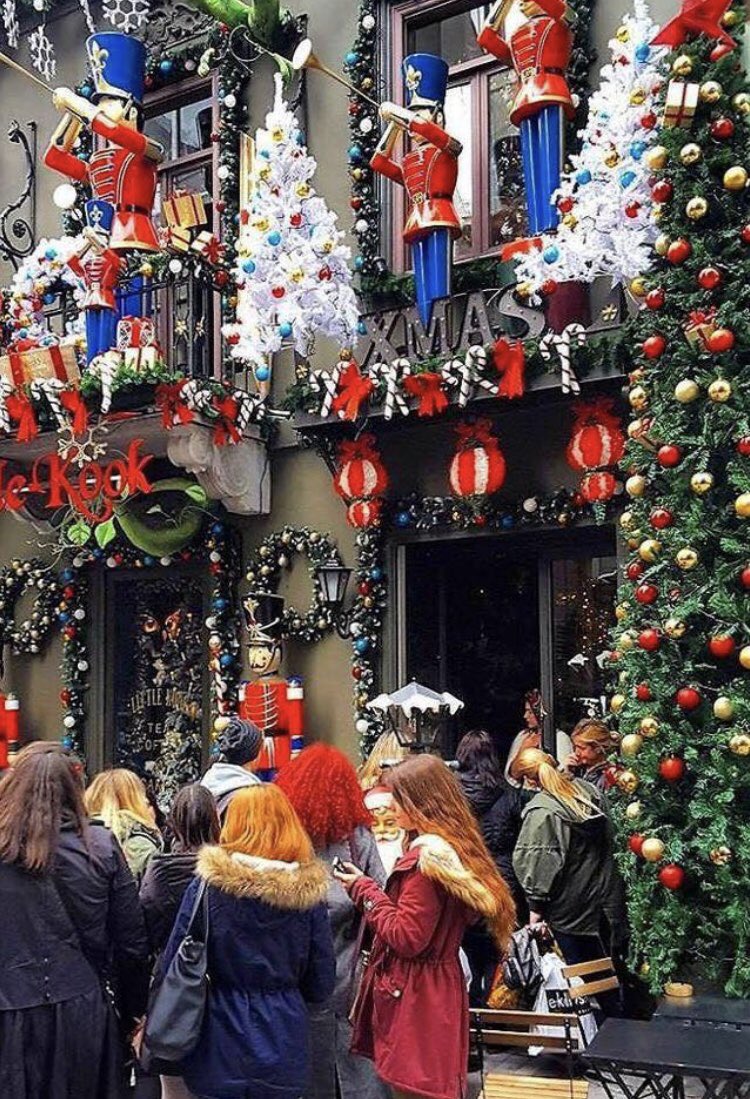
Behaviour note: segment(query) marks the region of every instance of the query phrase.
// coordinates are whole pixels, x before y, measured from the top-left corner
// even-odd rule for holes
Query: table
[[[610,1099],[674,1099],[685,1099],[685,1079],[690,1079],[699,1086],[702,1099],[750,1099],[750,1035],[737,1029],[719,1029],[715,1025],[660,1018],[648,1022],[620,1019],[608,1019],[581,1056],[592,1068]]]
[[[694,996],[685,998],[667,998],[659,1002],[654,1018],[686,1023],[712,1025],[724,1028],[750,1028],[750,1001],[710,996]]]

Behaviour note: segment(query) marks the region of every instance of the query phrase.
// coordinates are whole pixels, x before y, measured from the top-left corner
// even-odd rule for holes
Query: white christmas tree
[[[525,257],[517,271],[518,281],[535,293],[550,279],[556,283],[573,280],[589,283],[600,276],[609,276],[614,284],[627,283],[647,270],[653,254],[651,247],[657,232],[645,153],[656,138],[660,124],[654,109],[654,99],[664,79],[665,50],[649,45],[658,29],[650,17],[646,0],[635,0],[633,14],[627,13],[610,44],[612,60],[602,70],[600,87],[591,97],[587,124],[581,134],[583,144],[579,153],[570,157],[571,169],[564,176],[556,197],[562,221],[555,233],[543,236],[540,250]]]
[[[343,243],[344,233],[336,228],[336,216],[310,185],[318,165],[305,148],[299,126],[283,97],[281,76],[277,74],[274,107],[266,118],[265,129],[257,130],[253,196],[249,207],[242,211],[235,272],[238,287],[237,322],[224,328],[232,356],[249,364],[260,384],[269,381],[272,354],[288,344],[304,355],[310,354],[315,335],[328,336],[343,346],[354,342],[360,311],[351,282],[350,249]]]

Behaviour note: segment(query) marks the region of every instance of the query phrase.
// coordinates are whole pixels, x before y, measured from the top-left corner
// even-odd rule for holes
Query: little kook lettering
[[[70,458],[63,459],[56,453],[43,455],[36,459],[29,473],[9,472],[7,460],[0,460],[0,510],[17,511],[24,507],[30,494],[42,497],[44,507],[53,510],[70,506],[90,523],[96,525],[113,517],[116,502],[138,493],[150,493],[152,487],[146,475],[146,468],[154,456],[140,454],[143,440],[132,440],[123,457],[113,459],[105,464],[91,461],[77,468]]]

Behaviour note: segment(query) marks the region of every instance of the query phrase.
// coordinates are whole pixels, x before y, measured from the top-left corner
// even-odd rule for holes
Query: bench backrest
[[[569,996],[574,1000],[583,997],[594,997],[599,993],[617,989],[620,986],[611,957],[603,958],[564,967],[562,973],[569,984]],[[571,979],[581,978],[580,982],[571,983]]]
[[[478,1043],[486,1047],[514,1046],[528,1049],[537,1046],[542,1046],[546,1049],[570,1053],[581,1049],[578,1019],[575,1014],[549,1013],[526,1011],[485,1009],[472,1009],[470,1013],[471,1029]],[[533,1033],[533,1029],[539,1027],[551,1027],[562,1029],[565,1033],[549,1035]]]

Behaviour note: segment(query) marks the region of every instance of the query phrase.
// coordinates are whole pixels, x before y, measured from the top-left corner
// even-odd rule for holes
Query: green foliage
[[[642,576],[624,580],[620,596],[622,620],[615,635],[619,733],[638,734],[643,717],[659,721],[658,735],[644,739],[638,751],[621,762],[638,776],[637,792],[615,797],[621,867],[627,887],[632,935],[632,960],[658,994],[667,980],[719,980],[729,995],[750,996],[750,757],[729,748],[734,737],[750,731],[750,673],[739,663],[738,652],[750,642],[750,594],[740,576],[750,561],[750,520],[736,515],[735,499],[750,488],[750,458],[737,452],[738,439],[750,433],[750,248],[741,231],[750,221],[749,189],[729,190],[723,185],[724,172],[735,165],[750,168],[750,121],[735,97],[748,89],[738,50],[717,61],[709,60],[715,42],[700,37],[675,51],[692,59],[691,82],[718,81],[722,95],[713,103],[703,94],[691,129],[664,129],[658,139],[667,151],[666,167],[656,175],[669,180],[674,192],[663,208],[659,227],[671,242],[682,237],[692,246],[688,260],[676,265],[660,258],[647,279],[647,289],[661,288],[666,295],[662,309],[644,308],[627,328],[622,342],[631,353],[631,385],[645,389],[647,405],[635,414],[647,421],[644,442],[630,441],[623,467],[626,474],[646,477],[645,491],[632,499],[622,522],[630,551],[626,568],[643,563]],[[731,329],[737,341],[731,351],[711,353],[701,341],[690,344],[684,333],[692,311],[715,309],[715,325]],[[655,865],[629,852],[627,840],[635,832],[664,842],[665,858]],[[658,879],[663,863],[677,863],[686,873],[683,887],[671,893]],[[687,767],[683,779],[671,784],[659,776],[659,763],[668,756],[680,757]],[[675,702],[679,687],[695,686],[703,699],[697,709],[684,713]],[[662,468],[656,450],[662,443],[677,444],[683,456],[675,468]],[[732,656],[716,658],[707,645],[716,635],[731,635],[737,646]],[[691,403],[679,403],[674,388],[686,378],[696,382],[701,392]],[[643,341],[654,334],[666,339],[666,352],[652,361],[642,351]],[[721,271],[721,284],[713,290],[702,289],[697,276],[708,265]],[[642,629],[660,630],[660,645],[655,652],[644,651],[637,642]],[[730,382],[731,394],[725,402],[710,399],[707,388],[719,378]],[[708,200],[707,216],[691,221],[685,207],[696,196]],[[711,134],[712,121],[731,118],[735,132],[721,141]],[[655,603],[640,604],[634,592],[645,581],[659,588]],[[654,561],[643,562],[638,547],[649,537],[661,543]],[[685,165],[680,151],[688,141],[701,147],[699,162]],[[655,507],[669,510],[674,521],[663,530],[650,521]],[[698,564],[687,570],[676,563],[680,549],[695,549]],[[723,720],[713,714],[719,696],[730,698],[734,715]],[[701,495],[690,481],[696,473],[711,473],[713,486]],[[635,688],[647,683],[652,700],[638,701]],[[626,806],[640,802],[640,814],[626,815]],[[637,408],[645,398],[631,389],[631,401]],[[741,38],[741,24],[731,34]]]

